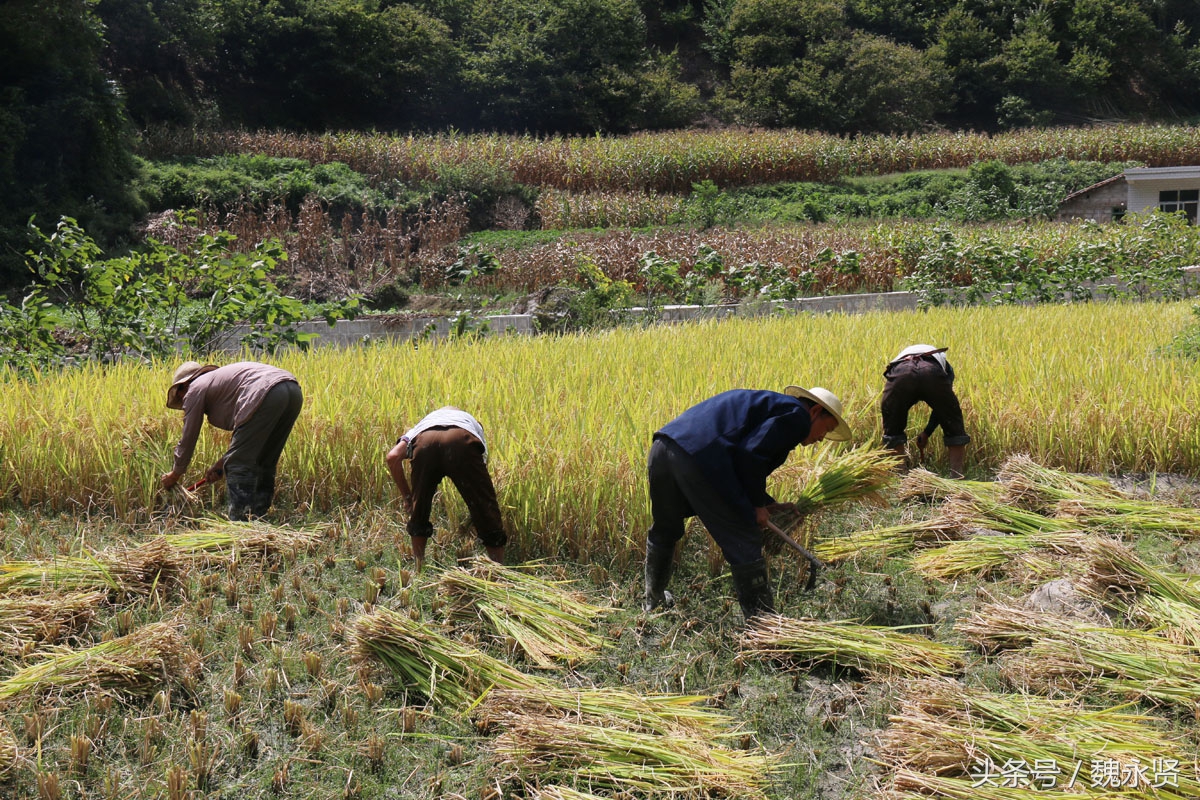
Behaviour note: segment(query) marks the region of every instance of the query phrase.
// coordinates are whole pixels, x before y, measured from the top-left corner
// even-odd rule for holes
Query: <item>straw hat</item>
[[[820,387],[806,389],[796,386],[789,386],[785,388],[784,393],[797,398],[806,399],[816,403],[835,417],[838,423],[837,427],[826,435],[826,439],[832,441],[849,441],[851,437],[851,431],[843,416],[843,406],[838,397],[828,390]]]
[[[172,383],[168,389],[166,407],[178,410],[183,408],[183,396],[186,392],[187,386],[195,378],[205,373],[218,369],[217,365],[208,364],[204,366],[195,361],[187,361],[178,367],[173,376]]]

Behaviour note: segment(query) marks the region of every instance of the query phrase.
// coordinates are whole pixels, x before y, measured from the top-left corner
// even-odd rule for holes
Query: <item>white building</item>
[[[1156,208],[1168,212],[1182,211],[1192,224],[1196,224],[1198,208],[1200,204],[1200,166],[1180,166],[1176,167],[1135,168],[1069,195],[1060,205],[1055,220],[1088,219],[1104,222],[1120,219],[1125,213],[1145,212]]]

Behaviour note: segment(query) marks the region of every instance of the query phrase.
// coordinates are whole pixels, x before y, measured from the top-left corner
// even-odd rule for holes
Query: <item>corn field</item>
[[[970,435],[969,457],[978,467],[995,469],[1007,455],[1022,451],[1043,463],[1081,472],[1200,470],[1200,379],[1193,363],[1155,354],[1192,317],[1187,303],[977,308],[858,316],[792,317],[620,330],[589,337],[463,339],[286,354],[276,362],[300,377],[306,405],[280,463],[281,503],[303,511],[379,503],[395,495],[382,457],[404,429],[433,409],[450,403],[473,412],[485,426],[502,509],[525,553],[624,558],[639,548],[649,516],[644,464],[652,433],[683,410],[716,392],[739,387],[781,389],[788,384],[823,385],[841,396],[856,444],[878,443],[882,367],[902,346],[919,341],[948,346]],[[12,377],[0,384],[0,490],[10,502],[139,518],[166,502],[157,487],[181,428],[181,416],[163,407],[172,364],[121,364],[46,374],[27,383]],[[194,476],[224,452],[229,434],[205,426],[189,476]],[[444,493],[451,525],[467,520],[455,492]],[[813,460],[818,453],[802,447],[792,455],[795,461]],[[926,422],[919,406],[910,419],[910,433]],[[201,497],[217,502],[220,492],[204,489]]]
[[[445,169],[465,165],[483,165],[509,173],[516,182],[574,192],[614,191],[687,193],[695,181],[710,180],[723,188],[781,181],[830,181],[840,177],[959,167],[995,158],[1011,164],[1059,158],[1105,161],[1138,160],[1151,167],[1200,162],[1200,139],[1192,126],[1116,125],[1102,127],[1025,130],[993,135],[970,133],[937,133],[898,137],[872,136],[845,137],[791,130],[653,133],[619,138],[552,138],[452,133],[400,136],[354,133],[309,135],[274,132],[220,131],[164,131],[147,133],[141,144],[142,154],[151,158],[246,153],[299,158],[315,163],[342,162],[375,180],[411,183],[433,180]]]

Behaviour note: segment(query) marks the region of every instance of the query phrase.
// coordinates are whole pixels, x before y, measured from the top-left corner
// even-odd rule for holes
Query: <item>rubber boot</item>
[[[735,591],[745,619],[748,621],[754,616],[762,613],[775,614],[773,595],[769,581],[766,562],[761,560],[737,566],[730,565]]]
[[[275,471],[269,470],[259,475],[252,497],[249,512],[251,517],[265,517],[272,505],[275,493]]]
[[[964,478],[965,473],[964,469],[965,465],[965,445],[952,445],[947,447],[947,452],[951,477],[955,479],[960,479]]]
[[[643,610],[649,612],[661,605],[668,608],[674,605],[674,597],[666,588],[673,570],[674,547],[666,548],[648,541],[646,549],[645,574],[645,588]]]
[[[226,496],[228,507],[227,515],[230,521],[246,521],[249,517],[254,499],[253,485],[234,479],[227,479]]]

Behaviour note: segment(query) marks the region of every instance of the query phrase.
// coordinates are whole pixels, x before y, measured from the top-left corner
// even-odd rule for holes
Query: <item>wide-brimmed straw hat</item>
[[[195,361],[187,361],[180,365],[175,372],[167,394],[166,407],[178,410],[183,408],[183,396],[186,392],[187,385],[195,378],[202,374],[218,369],[217,365],[207,364],[203,365]]]
[[[842,404],[838,397],[828,390],[820,387],[806,389],[793,385],[785,388],[784,392],[793,397],[809,400],[818,404],[835,417],[838,423],[837,427],[826,435],[826,439],[832,441],[850,441],[852,431],[844,419]]]

